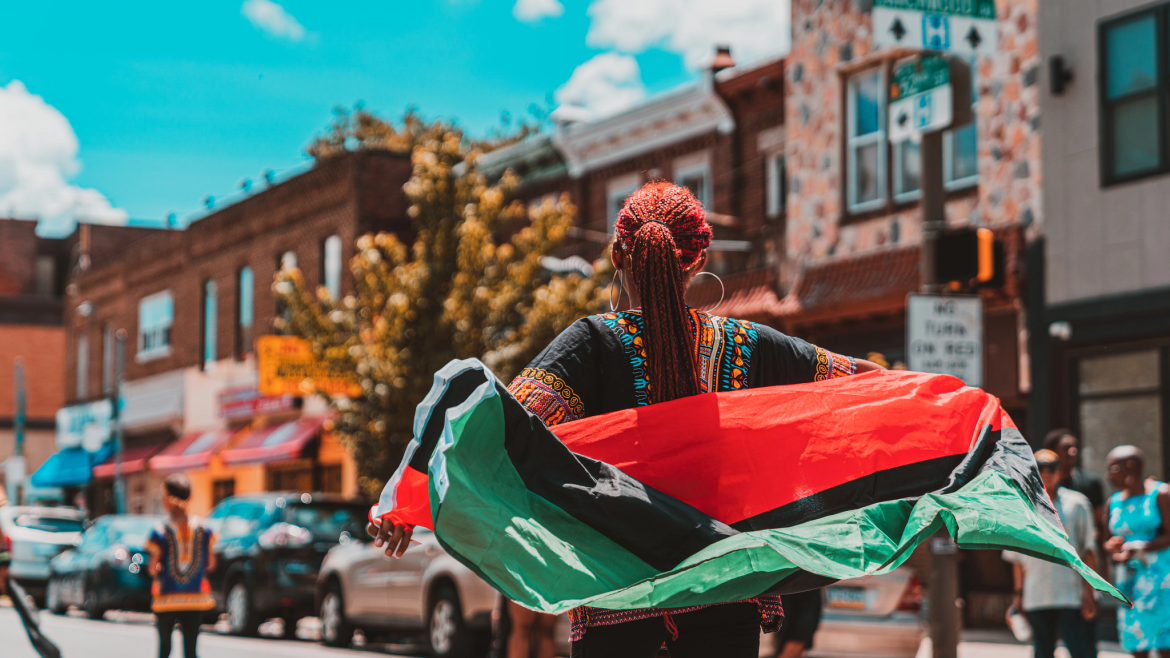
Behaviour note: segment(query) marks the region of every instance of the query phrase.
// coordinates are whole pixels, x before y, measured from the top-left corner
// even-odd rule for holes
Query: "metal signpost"
[[[908,297],[907,335],[908,367],[912,371],[948,374],[960,378],[967,386],[982,386],[983,365],[982,332],[982,300],[976,296],[948,296],[913,294]]]
[[[998,45],[994,0],[875,0],[873,10],[874,42],[877,47],[889,46],[946,52],[969,56],[994,53]]]

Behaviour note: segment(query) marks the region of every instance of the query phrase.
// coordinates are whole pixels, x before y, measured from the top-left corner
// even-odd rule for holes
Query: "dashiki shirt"
[[[198,517],[189,517],[186,528],[179,530],[168,521],[161,522],[153,528],[147,542],[147,550],[160,561],[162,568],[152,587],[153,600],[152,612],[202,611],[211,610],[215,605],[206,576],[209,555],[214,545],[215,535]]]
[[[1156,551],[1151,551],[1128,561],[1123,569],[1118,569],[1119,580],[1118,589],[1132,600],[1134,607],[1119,606],[1118,611],[1118,626],[1121,644],[1127,652],[1137,652],[1157,649],[1161,655],[1170,648],[1170,547]],[[1158,494],[1163,484],[1147,482],[1146,491],[1143,495],[1123,497],[1123,492],[1114,493],[1109,500],[1109,527],[1113,534],[1122,537],[1127,541],[1148,541],[1157,537],[1164,522],[1157,501]]]
[[[508,387],[515,398],[550,427],[565,422],[654,403],[654,395],[647,378],[647,355],[644,343],[643,320],[640,310],[593,315],[579,320],[558,336]],[[811,382],[855,374],[856,360],[836,354],[752,322],[710,315],[704,312],[688,309],[694,345],[693,353],[698,372],[701,393]],[[667,609],[611,610],[583,606],[570,611],[573,641],[581,640],[587,628],[692,611],[706,606]],[[761,596],[756,599],[764,631],[777,631],[783,616],[779,596]]]

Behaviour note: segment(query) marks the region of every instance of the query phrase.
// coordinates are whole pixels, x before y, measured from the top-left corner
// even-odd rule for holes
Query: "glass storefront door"
[[[1101,476],[1105,474],[1105,458],[1113,447],[1127,444],[1139,447],[1146,453],[1146,473],[1164,480],[1164,397],[1167,392],[1162,376],[1166,351],[1165,347],[1120,351],[1112,349],[1106,352],[1078,357],[1075,364],[1077,410],[1082,451],[1081,456],[1082,467]]]

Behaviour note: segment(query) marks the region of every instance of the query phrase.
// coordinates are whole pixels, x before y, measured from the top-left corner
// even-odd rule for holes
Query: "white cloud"
[[[124,224],[128,216],[125,210],[113,207],[107,198],[95,189],[78,187],[67,182],[82,168],[77,156],[79,147],[78,139],[66,117],[39,96],[28,92],[22,82],[14,80],[5,87],[0,87],[0,216],[41,219],[40,230],[46,234],[67,233],[78,219],[91,223]]]
[[[560,17],[564,12],[564,5],[558,0],[517,0],[513,8],[513,14],[518,20],[526,22],[535,22],[547,17]]]
[[[683,56],[687,66],[694,68],[704,67],[712,59],[715,45],[732,45],[732,53],[737,61],[749,61],[787,51],[790,43],[790,6],[788,0],[670,0],[594,0],[587,10],[592,20],[587,37],[588,45],[599,48],[609,48],[628,53],[640,53],[652,47],[659,47]]]
[[[296,42],[303,40],[306,35],[306,30],[299,22],[280,5],[270,0],[245,0],[241,8],[242,14],[258,29],[273,37],[283,38]]]
[[[554,93],[559,105],[552,118],[562,121],[593,121],[622,111],[643,99],[646,95],[637,62],[632,56],[609,52],[600,54],[577,67],[568,81]]]

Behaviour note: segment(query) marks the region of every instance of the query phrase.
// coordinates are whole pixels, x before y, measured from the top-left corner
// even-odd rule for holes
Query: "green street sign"
[[[916,94],[924,93],[934,88],[949,84],[950,80],[950,64],[944,57],[933,55],[927,55],[909,59],[897,64],[894,70],[892,79],[890,99],[894,101]]]
[[[994,20],[996,16],[994,0],[875,0],[873,6],[895,10],[919,12],[933,14],[964,17],[987,20]]]

